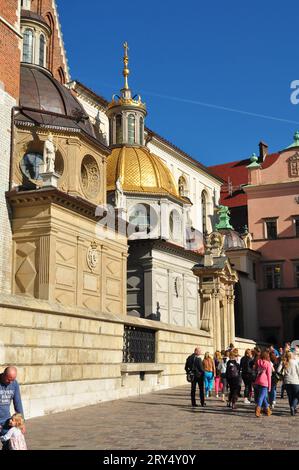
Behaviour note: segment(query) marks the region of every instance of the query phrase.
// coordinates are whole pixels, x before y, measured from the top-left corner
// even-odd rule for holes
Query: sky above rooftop
[[[201,0],[151,0],[145,3],[138,0],[123,1],[75,0],[57,0],[71,76],[107,99],[119,91],[123,83],[122,70],[123,42],[128,41],[130,49],[130,74],[129,83],[134,93],[140,93],[147,104],[148,113],[147,126],[175,144],[207,166],[245,158],[258,151],[258,144],[261,139],[268,144],[270,153],[280,150],[292,143],[294,131],[299,128],[299,106],[291,103],[291,82],[299,79],[299,51],[298,34],[299,2],[294,0],[286,2],[253,0],[249,2],[214,0],[208,2]]]

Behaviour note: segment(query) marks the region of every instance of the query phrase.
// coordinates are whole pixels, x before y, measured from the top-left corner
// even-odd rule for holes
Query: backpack
[[[239,375],[239,371],[237,366],[236,363],[232,362],[231,361],[228,365],[226,372],[227,376],[228,379],[237,378]]]

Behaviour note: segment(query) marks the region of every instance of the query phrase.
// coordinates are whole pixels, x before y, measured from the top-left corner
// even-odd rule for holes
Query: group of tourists
[[[285,391],[288,397],[291,416],[296,415],[299,398],[299,346],[292,349],[290,343],[285,343],[284,347],[277,349],[272,345],[262,350],[258,345],[252,349],[246,349],[244,356],[240,356],[237,348],[232,344],[226,350],[218,351],[212,356],[207,351],[201,359],[201,351],[199,347],[195,348],[194,353],[187,358],[185,366],[188,381],[191,382],[191,403],[193,407],[197,407],[196,398],[196,389],[198,384],[200,401],[202,407],[206,406],[206,400],[211,396],[214,388],[216,398],[220,398],[232,410],[236,410],[236,404],[241,395],[241,389],[244,384],[244,405],[255,404],[255,416],[260,418],[262,411],[267,416],[271,415],[276,404],[277,388],[281,383],[280,395],[283,399]]]

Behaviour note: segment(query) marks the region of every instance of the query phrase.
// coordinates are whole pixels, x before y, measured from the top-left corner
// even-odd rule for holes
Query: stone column
[[[68,180],[69,194],[75,196],[81,195],[79,190],[80,186],[81,170],[81,163],[80,152],[81,144],[79,140],[75,138],[69,138],[68,141],[68,172],[69,176]]]
[[[220,310],[219,299],[219,295],[218,291],[213,293],[214,313],[214,338],[215,350],[217,350],[221,349],[221,329]]]
[[[234,297],[233,295],[229,295],[228,298],[228,308],[230,327],[230,337],[229,342],[235,342],[235,327],[234,308]]]
[[[77,238],[77,249],[76,272],[76,305],[81,307],[83,301],[82,297],[83,287],[83,283],[84,269],[86,262],[84,259],[84,254],[86,258],[86,251],[85,242],[84,238],[83,238],[79,236]]]

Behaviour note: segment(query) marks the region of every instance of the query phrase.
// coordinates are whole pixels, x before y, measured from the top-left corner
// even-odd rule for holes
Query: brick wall
[[[11,29],[0,20],[0,81],[4,84],[6,92],[16,99],[19,97],[19,75],[21,47],[19,36]],[[18,0],[0,0],[0,16],[6,20],[12,27],[19,31],[19,19]]]
[[[10,150],[11,152],[11,109],[18,103],[20,74],[21,40],[18,34],[20,14],[19,4],[19,0],[0,0],[0,15],[9,25],[0,20],[0,176],[1,174],[0,183],[0,291],[10,292],[11,286],[11,247],[12,241],[10,225],[10,219],[5,197],[5,193],[9,188]]]
[[[51,39],[48,60],[48,67],[58,81],[65,83],[69,80],[65,54],[63,42],[61,34],[59,20],[54,0],[32,0],[31,6],[31,10],[41,15],[49,25],[54,33]]]

